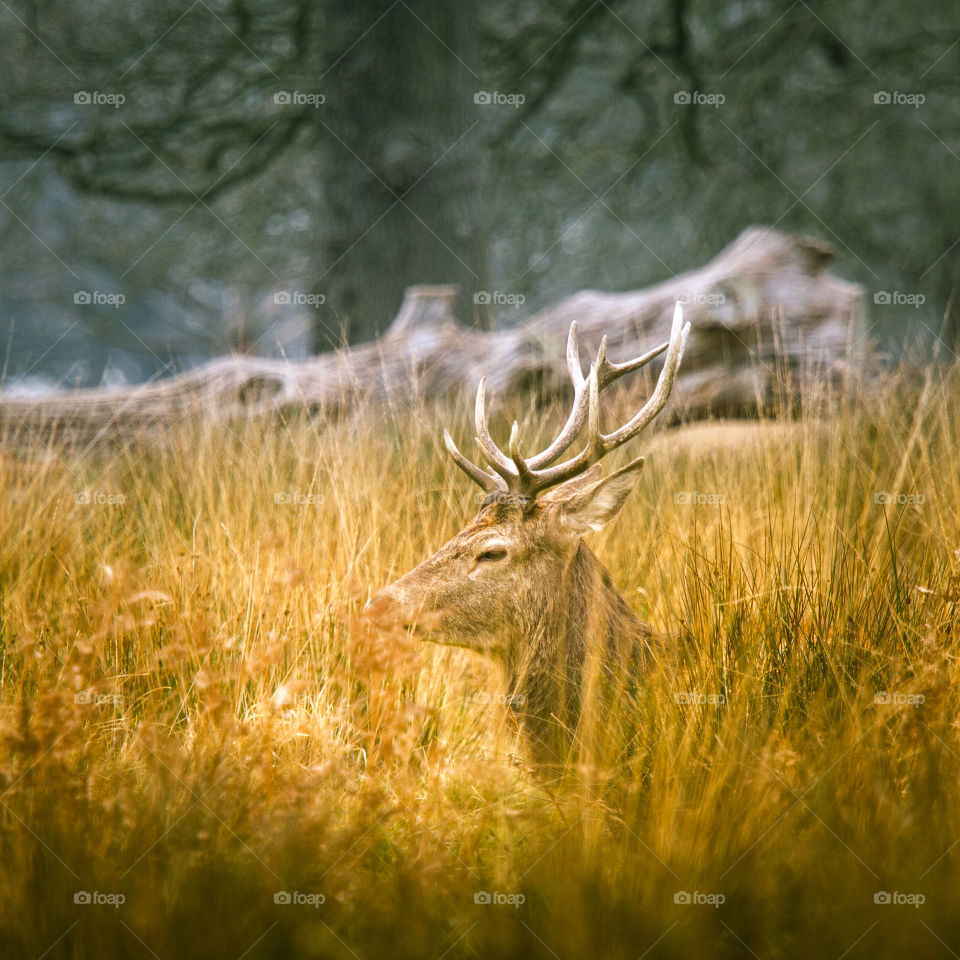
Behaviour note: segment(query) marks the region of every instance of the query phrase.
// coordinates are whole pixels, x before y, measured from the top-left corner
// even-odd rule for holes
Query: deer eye
[[[489,546],[478,554],[476,559],[477,563],[498,561],[506,558],[508,550],[502,546]]]

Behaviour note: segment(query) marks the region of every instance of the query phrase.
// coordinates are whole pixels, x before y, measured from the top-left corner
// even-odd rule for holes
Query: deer
[[[506,675],[508,703],[537,763],[554,764],[570,756],[586,695],[612,676],[636,678],[655,655],[656,637],[620,594],[609,573],[582,537],[603,527],[618,514],[637,483],[645,459],[640,456],[604,477],[602,459],[638,436],[659,414],[670,397],[691,327],[683,322],[682,304],[676,304],[669,341],[635,359],[616,364],[607,358],[607,337],[603,339],[585,377],[582,370],[576,321],[570,325],[565,356],[574,391],[570,413],[556,437],[539,454],[524,455],[517,422],[513,422],[506,453],[494,442],[488,427],[485,378],[480,378],[475,405],[476,443],[487,465],[481,468],[462,454],[445,428],[442,441],[453,462],[485,493],[478,513],[469,524],[418,566],[381,590],[366,605],[364,617],[404,628],[425,640],[475,651],[497,660]],[[631,419],[608,434],[601,431],[600,396],[607,387],[666,353],[653,393]],[[586,436],[577,453],[569,452],[586,429]]]

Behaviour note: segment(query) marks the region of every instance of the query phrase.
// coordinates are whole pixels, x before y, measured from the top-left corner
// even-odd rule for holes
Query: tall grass
[[[785,411],[776,422],[666,430],[653,438],[643,481],[621,517],[592,544],[629,600],[678,650],[676,662],[653,670],[631,716],[594,717],[596,736],[624,738],[603,767],[583,763],[553,782],[527,764],[493,667],[470,653],[352,631],[351,620],[372,590],[399,575],[450,537],[476,510],[474,492],[446,460],[438,440],[441,422],[466,429],[465,406],[424,404],[335,418],[175,425],[161,437],[89,447],[8,435],[0,457],[0,956],[12,958],[500,957],[945,956],[960,954],[960,742],[957,677],[960,648],[960,370],[888,375],[817,415]]]

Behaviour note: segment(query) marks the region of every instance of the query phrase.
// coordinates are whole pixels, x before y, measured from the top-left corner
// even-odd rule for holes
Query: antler
[[[485,377],[479,383],[475,410],[476,440],[490,468],[486,470],[469,461],[459,450],[446,429],[443,434],[445,446],[459,467],[488,493],[505,492],[532,498],[539,492],[583,473],[607,454],[639,434],[658,414],[669,398],[684,351],[690,327],[683,319],[682,305],[678,302],[675,309],[670,340],[636,359],[616,365],[606,358],[607,340],[604,336],[587,378],[583,376],[578,346],[576,321],[571,324],[566,350],[567,364],[574,387],[573,405],[565,425],[555,439],[541,452],[528,458],[521,455],[518,424],[514,420],[508,446],[509,456],[503,453],[490,436],[486,416]],[[599,420],[599,395],[602,390],[626,374],[640,368],[666,350],[664,365],[653,393],[637,414],[621,427],[608,435],[601,432]],[[578,454],[560,463],[556,463],[569,449],[582,431],[585,422],[588,428],[587,443]]]

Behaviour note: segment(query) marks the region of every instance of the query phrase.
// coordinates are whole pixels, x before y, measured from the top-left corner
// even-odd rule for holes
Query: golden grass
[[[774,424],[692,427],[655,436],[639,492],[594,546],[637,611],[678,644],[680,667],[655,670],[634,715],[593,718],[597,736],[618,738],[615,764],[578,767],[551,783],[527,766],[489,664],[465,652],[350,633],[350,619],[371,591],[407,570],[455,532],[476,510],[474,490],[447,462],[438,440],[441,421],[466,440],[468,410],[424,404],[336,420],[179,425],[157,441],[83,448],[6,440],[0,469],[0,956],[14,958],[496,957],[947,956],[960,952],[960,734],[957,730],[960,579],[960,370],[888,377],[820,416],[794,415]],[[917,501],[876,503],[881,491]]]

